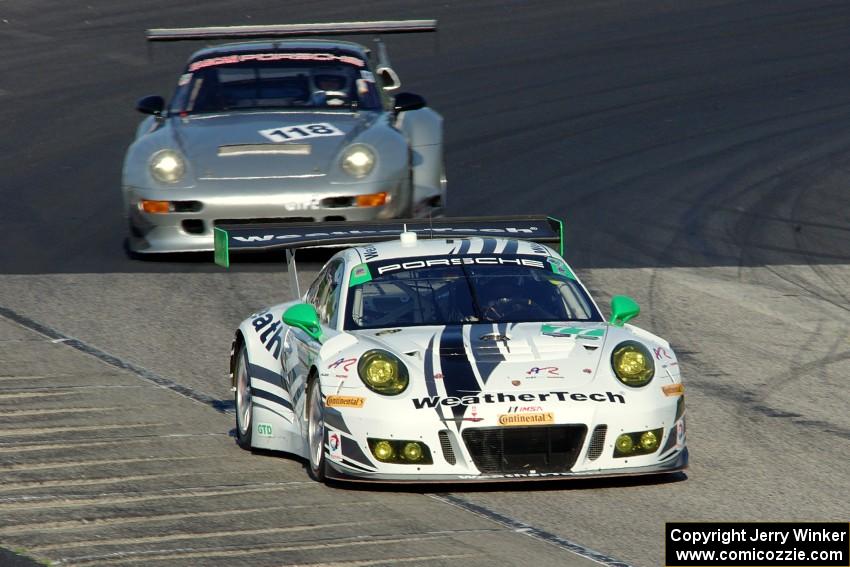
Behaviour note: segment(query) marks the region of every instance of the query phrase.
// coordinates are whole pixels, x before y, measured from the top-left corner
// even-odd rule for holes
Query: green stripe
[[[557,218],[549,216],[547,218],[554,221],[558,223],[559,227],[559,246],[560,244],[559,254],[563,257],[565,252],[564,233],[564,225],[563,221]]]
[[[229,235],[226,231],[218,227],[214,227],[214,260],[216,264],[225,268],[229,268]]]

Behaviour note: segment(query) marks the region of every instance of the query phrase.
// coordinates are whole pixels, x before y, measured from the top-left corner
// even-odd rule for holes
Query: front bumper
[[[151,190],[127,186],[123,188],[129,226],[129,249],[137,253],[157,253],[211,251],[214,247],[213,229],[219,223],[313,222],[359,220],[365,221],[399,216],[405,191],[409,191],[404,181],[379,181],[363,183],[329,184],[322,178],[299,180],[283,187],[267,183],[252,183],[239,186],[211,185],[195,189]],[[387,204],[376,206],[356,206],[356,196],[387,193]],[[150,213],[142,211],[141,200],[168,202],[171,211],[163,213]]]
[[[465,412],[460,422],[453,419],[451,410],[439,415],[433,410],[414,410],[415,418],[393,419],[399,410],[379,407],[380,401],[368,400],[365,405],[369,410],[346,408],[326,408],[326,428],[335,441],[326,445],[327,476],[340,480],[392,482],[474,482],[579,478],[598,478],[669,473],[684,470],[688,465],[683,397],[624,412],[620,404],[604,403],[537,406],[532,410],[555,417],[544,425],[500,426],[500,419],[526,409],[515,406],[478,407],[476,413]],[[432,464],[380,462],[372,453],[368,442],[369,438],[420,442],[428,447]],[[655,450],[650,453],[635,452],[626,457],[616,456],[615,441],[620,434],[660,429],[662,433]]]
[[[559,472],[484,474],[473,475],[463,474],[408,474],[404,475],[379,473],[368,473],[354,470],[336,463],[328,463],[327,477],[335,480],[351,482],[423,483],[467,483],[529,481],[577,479],[598,479],[666,474],[687,470],[689,463],[689,452],[686,446],[663,462],[652,465],[605,470],[598,470],[574,472],[570,471]]]

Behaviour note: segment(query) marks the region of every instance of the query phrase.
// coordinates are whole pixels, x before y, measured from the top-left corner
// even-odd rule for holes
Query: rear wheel
[[[243,344],[238,354],[234,370],[235,378],[236,433],[237,443],[242,448],[247,449],[251,449],[252,433],[252,404],[250,380],[248,372],[248,361],[246,349]]]
[[[313,479],[322,482],[326,479],[325,445],[324,406],[318,377],[314,376],[309,382],[307,408],[309,458],[310,474]]]

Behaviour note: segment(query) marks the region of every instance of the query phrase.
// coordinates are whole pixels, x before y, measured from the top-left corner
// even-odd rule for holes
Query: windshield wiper
[[[464,278],[470,292],[471,297],[473,302],[473,307],[475,314],[476,321],[480,321],[484,319],[483,315],[478,299],[477,293],[474,286],[473,286],[468,273],[465,266],[461,264],[461,268],[464,274]]]

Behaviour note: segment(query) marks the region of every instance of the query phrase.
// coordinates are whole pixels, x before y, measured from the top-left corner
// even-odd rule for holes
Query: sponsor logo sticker
[[[328,369],[341,369],[343,371],[347,372],[353,363],[354,364],[356,362],[356,358],[351,358],[347,359],[341,358],[328,365]]]
[[[672,358],[665,348],[661,347],[656,347],[658,348],[653,348],[655,360],[661,360],[663,359],[672,360]]]
[[[507,426],[534,425],[539,424],[550,424],[554,423],[554,412],[540,412],[538,413],[514,413],[502,414],[498,416],[498,425]]]
[[[263,423],[258,423],[256,428],[258,435],[265,437],[272,437],[273,433],[272,426],[271,424]]]
[[[342,460],[341,441],[340,435],[335,432],[330,432],[328,436],[328,443],[330,451],[330,458],[336,461]]]
[[[357,396],[329,395],[326,400],[326,407],[362,408],[365,403],[365,398]]]

